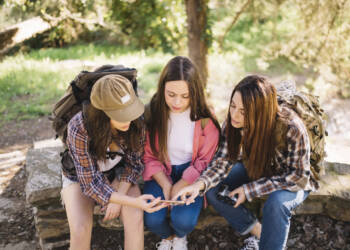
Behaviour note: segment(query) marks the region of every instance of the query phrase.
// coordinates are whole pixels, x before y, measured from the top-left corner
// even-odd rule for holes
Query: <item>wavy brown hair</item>
[[[122,142],[129,149],[133,151],[138,151],[141,146],[140,139],[142,135],[142,122],[141,118],[132,121],[128,130],[124,132],[112,128],[110,122],[110,118],[101,110],[97,109],[89,103],[84,103],[83,107],[84,125],[87,131],[89,138],[89,152],[98,160],[106,160],[106,152],[109,145],[114,141],[118,146]]]
[[[255,75],[250,75],[241,80],[231,93],[230,104],[234,95],[237,91],[241,94],[244,111],[244,118],[243,135],[241,135],[241,129],[234,128],[231,124],[231,116],[229,110],[227,117],[226,133],[228,145],[228,155],[230,160],[237,161],[241,145],[242,147],[243,159],[246,163],[246,167],[248,175],[253,181],[263,176],[271,176],[271,166],[275,153],[276,140],[274,135],[277,117],[279,113],[276,91],[275,87],[263,77]]]
[[[147,118],[147,126],[149,133],[151,150],[157,157],[161,161],[165,163],[168,159],[167,144],[167,134],[169,114],[169,109],[165,101],[165,86],[167,82],[182,80],[188,84],[190,100],[190,120],[195,121],[205,118],[210,118],[218,129],[220,132],[220,126],[216,119],[213,117],[207,104],[204,92],[204,85],[198,71],[193,63],[187,57],[177,56],[169,61],[161,73],[158,85],[157,91],[152,98],[150,104],[150,117]],[[156,147],[156,137],[158,137],[158,151]]]

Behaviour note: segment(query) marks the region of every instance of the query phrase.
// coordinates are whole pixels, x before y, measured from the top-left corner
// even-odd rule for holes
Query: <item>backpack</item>
[[[326,115],[324,111],[320,106],[318,97],[301,91],[297,91],[294,81],[286,80],[281,82],[279,87],[277,89],[277,97],[279,105],[285,105],[295,111],[302,120],[307,130],[309,137],[311,154],[310,155],[310,160],[311,170],[316,179],[319,180],[321,175],[325,173],[324,165],[325,149],[325,138],[328,134],[326,130]]]
[[[54,106],[52,113],[49,119],[52,121],[52,126],[56,133],[56,138],[60,137],[64,144],[67,136],[67,126],[71,118],[80,111],[82,110],[83,102],[90,101],[90,96],[92,88],[95,82],[102,77],[106,75],[113,74],[120,75],[128,79],[132,84],[134,90],[137,96],[137,82],[136,78],[137,74],[137,70],[134,68],[127,68],[122,65],[103,65],[92,72],[86,71],[81,71],[70,84],[67,89],[65,93]]]

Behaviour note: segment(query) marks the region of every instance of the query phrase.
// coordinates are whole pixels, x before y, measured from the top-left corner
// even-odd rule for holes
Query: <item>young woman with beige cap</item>
[[[93,220],[93,212],[95,203],[100,204],[105,212],[104,221],[121,216],[124,225],[125,243],[125,250],[132,250],[143,249],[144,241],[143,210],[153,212],[165,207],[159,201],[160,197],[156,199],[151,195],[142,195],[136,182],[144,170],[142,160],[145,137],[145,130],[143,120],[140,116],[144,113],[144,106],[136,95],[130,82],[124,77],[117,75],[107,75],[98,80],[94,85],[91,92],[90,103],[83,105],[83,111],[75,115],[68,124],[68,134],[66,143],[75,167],[75,174],[63,170],[62,198],[66,209],[70,231],[70,249],[90,249],[90,245]]]

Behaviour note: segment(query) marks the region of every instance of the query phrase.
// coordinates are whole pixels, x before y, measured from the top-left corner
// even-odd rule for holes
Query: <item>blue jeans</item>
[[[291,211],[305,200],[310,192],[302,190],[296,192],[292,192],[285,190],[278,190],[269,194],[263,208],[262,229],[259,246],[259,250],[280,250],[284,249],[287,241],[290,225]],[[237,163],[232,168],[228,176],[218,185],[207,192],[207,198],[209,202],[221,216],[225,218],[233,228],[243,235],[249,233],[257,222],[256,218],[243,204],[235,208],[220,201],[216,198],[216,194],[219,188],[222,184],[226,184],[233,190],[250,181],[245,168],[243,164]]]
[[[153,213],[149,213],[145,212],[144,217],[145,226],[152,232],[164,239],[174,234],[178,237],[183,237],[192,231],[197,223],[198,219],[203,203],[203,197],[196,197],[195,202],[187,206],[185,205],[181,205],[173,206],[170,212],[170,218],[168,218],[168,208],[164,208],[158,211]],[[144,194],[151,194],[155,197],[162,197],[163,200],[164,197],[162,189],[156,181],[152,180],[153,181],[146,181],[144,185]],[[190,163],[186,163],[181,165],[173,165],[172,168],[171,178],[174,184],[181,179],[183,171],[188,167],[189,167]]]

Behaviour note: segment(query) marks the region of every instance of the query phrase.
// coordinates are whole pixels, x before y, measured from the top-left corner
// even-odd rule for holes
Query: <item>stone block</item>
[[[54,237],[58,237],[64,234],[70,233],[69,232],[69,227],[67,219],[64,214],[64,216],[54,218],[46,217],[42,217],[34,216],[35,225],[38,235],[41,239],[45,239]]]
[[[61,178],[60,153],[63,149],[61,147],[57,148],[51,148],[37,149],[28,151],[26,161],[26,169],[28,178],[25,189],[27,202],[33,205],[47,204],[52,198],[56,198],[60,196],[61,184]]]
[[[331,198],[327,204],[326,203],[325,210],[327,215],[334,219],[339,220],[350,222],[350,204],[349,200],[345,200],[337,198]]]
[[[69,235],[68,235],[55,239],[46,240],[44,239],[40,239],[39,242],[40,246],[42,250],[47,250],[64,249],[69,249]]]
[[[315,201],[311,199],[309,200],[307,200],[295,209],[294,214],[300,215],[303,214],[323,214],[324,212],[324,203],[320,201]]]

